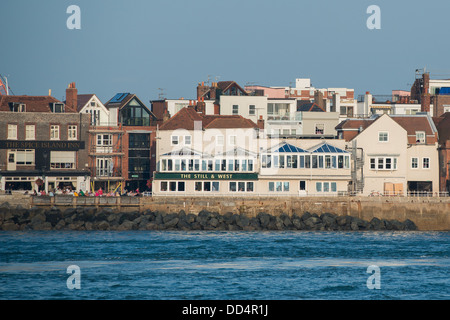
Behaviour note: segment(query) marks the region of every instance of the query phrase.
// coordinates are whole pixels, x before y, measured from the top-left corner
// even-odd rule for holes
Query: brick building
[[[433,119],[436,125],[438,131],[439,137],[439,146],[438,150],[439,154],[439,179],[440,191],[445,192],[450,192],[450,112],[447,112],[437,118]]]
[[[121,137],[121,149],[116,151],[123,154],[120,171],[122,177],[124,182],[121,189],[134,190],[139,188],[140,192],[149,189],[153,171],[155,171],[156,163],[155,155],[156,149],[155,143],[156,133],[157,119],[150,109],[134,94],[128,93],[118,93],[104,105],[110,113],[110,119],[117,119]]]
[[[0,101],[0,161],[1,190],[41,190],[50,191],[57,188],[65,188],[89,190],[90,176],[89,160],[87,147],[90,116],[85,114],[78,114],[75,110],[56,99],[50,96],[1,96]]]

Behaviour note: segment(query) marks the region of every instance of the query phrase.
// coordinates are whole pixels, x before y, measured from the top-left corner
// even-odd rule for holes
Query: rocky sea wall
[[[123,231],[130,230],[225,230],[229,231],[240,230],[250,231],[277,230],[353,231],[370,230],[417,230],[415,223],[408,219],[401,221],[393,219],[380,219],[375,217],[368,221],[353,216],[328,213],[316,214],[307,211],[301,214],[294,213],[290,214],[284,213],[273,215],[262,211],[253,216],[242,213],[227,212],[222,214],[212,211],[202,210],[196,214],[182,210],[170,213],[150,210],[122,212],[111,208],[82,207],[61,209],[57,207],[46,208],[40,207],[25,208],[20,205],[12,206],[8,203],[3,203],[0,207],[0,230],[10,231],[43,230],[111,230]]]

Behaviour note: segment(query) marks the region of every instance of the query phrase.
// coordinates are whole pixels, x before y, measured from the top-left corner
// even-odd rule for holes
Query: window
[[[21,103],[12,103],[12,104],[10,108],[12,112],[25,112],[26,110],[26,105]]]
[[[68,128],[68,140],[76,140],[77,138],[77,126],[75,125],[69,125]]]
[[[373,170],[397,170],[397,158],[393,157],[373,157],[375,158],[370,158],[370,169]]]
[[[232,108],[232,114],[234,115],[238,115],[239,113],[239,106],[237,105],[233,105]]]
[[[275,182],[270,182],[268,183],[269,191],[272,192],[289,192],[290,186],[290,182],[285,182],[277,181]]]
[[[249,105],[249,115],[255,115],[255,109],[256,111],[255,105]]]
[[[59,125],[51,125],[50,128],[50,140],[58,140],[60,139],[59,132]]]
[[[426,142],[426,136],[424,131],[417,131],[416,134],[416,143],[421,144],[425,144]]]
[[[171,144],[174,145],[178,145],[179,143],[179,137],[177,136],[172,136],[171,139]]]
[[[15,124],[8,124],[8,138],[6,139],[11,139],[16,140],[17,138],[17,125]]]
[[[418,167],[418,158],[414,157],[412,158],[411,159],[411,168],[413,169],[417,169]]]
[[[112,146],[112,135],[110,134],[98,134],[97,137],[97,146],[104,146],[102,147],[108,146]]]
[[[185,182],[183,181],[169,181],[171,182],[165,181],[161,181],[160,184],[160,191],[166,192],[167,191],[176,192],[176,191],[180,192],[184,192],[185,190]]]
[[[53,103],[52,106],[52,111],[55,113],[63,113],[64,111],[64,105],[60,103]]]
[[[316,124],[315,127],[315,134],[318,134],[323,135],[324,133],[324,124]]]
[[[388,140],[388,132],[379,132],[379,134],[378,138],[379,142],[387,142]]]
[[[35,161],[35,150],[16,150],[16,164],[19,165],[34,165]]]
[[[430,158],[423,158],[423,166],[422,164],[423,169],[429,169],[430,167]]]
[[[235,191],[242,192],[253,192],[254,190],[254,183],[252,182],[242,182],[244,181],[238,182],[236,182],[232,181],[234,182],[229,182],[229,191],[232,192],[237,192]]]
[[[26,125],[25,136],[26,140],[35,140],[35,125]]]
[[[335,182],[316,182],[316,192],[337,192],[337,183]]]
[[[217,181],[209,182],[211,181],[206,181],[202,182],[200,181],[196,181],[194,185],[195,187],[195,191],[202,192],[200,191],[207,192],[212,192],[219,191],[219,182]]]
[[[232,145],[236,145],[236,136],[229,136],[229,144]]]
[[[50,165],[51,169],[73,169],[75,168],[76,160],[76,152],[72,151],[51,151],[50,154]]]
[[[218,135],[220,136],[216,136],[216,144],[219,146],[223,146],[224,144],[224,136]]]
[[[186,135],[185,138],[185,142],[184,140],[185,145],[191,145],[191,137],[190,135]]]
[[[306,181],[300,181],[299,184],[299,190],[306,190]]]

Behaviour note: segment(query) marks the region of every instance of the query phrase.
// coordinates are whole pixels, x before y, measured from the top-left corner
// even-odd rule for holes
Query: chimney
[[[51,89],[49,89],[48,94],[48,96],[51,96]]]
[[[261,115],[260,117],[257,121],[257,127],[262,130],[264,129],[264,121]]]
[[[77,112],[77,90],[75,84],[75,82],[73,82],[69,84],[67,89],[66,90],[66,111],[68,107],[68,109],[73,112]]]

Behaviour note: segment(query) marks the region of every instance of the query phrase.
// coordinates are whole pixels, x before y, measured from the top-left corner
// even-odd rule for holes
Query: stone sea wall
[[[232,231],[237,230],[253,231],[260,230],[309,230],[351,231],[370,230],[417,230],[417,226],[410,220],[400,221],[392,219],[387,220],[374,217],[369,221],[346,215],[338,215],[331,213],[325,213],[319,214],[307,212],[300,214],[290,214],[284,213],[273,215],[262,211],[253,216],[242,213],[227,212],[222,214],[212,211],[202,210],[196,214],[181,210],[177,212],[164,212],[147,209],[143,211],[121,211],[108,208],[82,207],[61,209],[56,207],[47,208],[39,207],[26,208],[20,205],[13,206],[8,203],[3,203],[0,207],[0,230],[10,231],[29,230],[115,230],[119,231],[136,230],[226,230]]]

